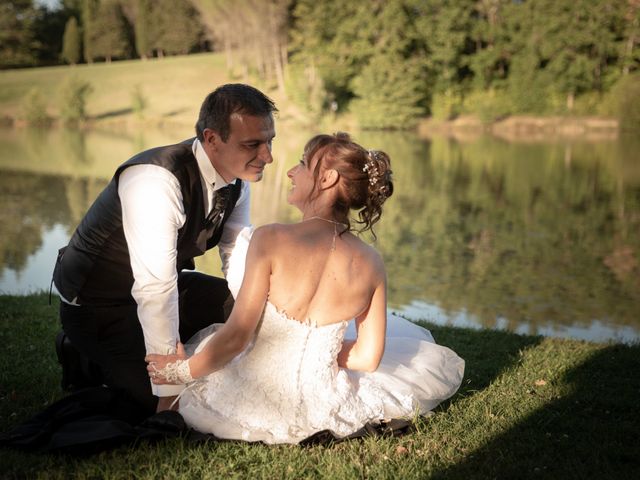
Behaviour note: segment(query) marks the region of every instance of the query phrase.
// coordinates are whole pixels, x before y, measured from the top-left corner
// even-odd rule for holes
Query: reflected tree
[[[640,300],[640,172],[637,165],[638,140],[593,143],[581,142],[514,144],[488,137],[464,144],[442,137],[422,141],[409,134],[382,132],[361,132],[355,139],[369,148],[385,150],[391,157],[396,189],[386,206],[381,222],[375,227],[378,238],[376,244],[388,268],[390,305],[397,308],[417,300],[433,304],[450,314],[464,311],[488,327],[529,328],[532,333],[543,327],[589,326],[593,318],[615,325],[636,326]],[[0,179],[0,196],[2,200],[0,254],[3,268],[23,269],[28,257],[40,247],[44,230],[60,223],[72,232],[113,171],[109,168],[103,179],[86,178],[82,141],[77,149],[63,149],[42,131],[33,131],[19,149],[14,142],[3,142],[3,151],[8,165]],[[277,162],[268,170],[263,181],[252,186],[252,218],[255,225],[278,221],[291,222],[300,216],[286,201],[287,191],[286,169],[297,161],[309,132],[291,133],[275,147]],[[87,142],[92,151],[118,150],[117,158],[125,159],[136,139],[97,138]],[[29,166],[40,162],[44,167],[73,165],[65,171],[80,172],[71,177],[19,172],[16,158]],[[101,167],[99,162],[88,170],[95,171]]]
[[[629,186],[590,144],[572,144],[573,160],[565,164],[565,145],[515,145],[489,140],[464,145],[441,138],[420,146],[423,151],[416,154],[416,139],[399,148],[389,144],[397,191],[385,208],[378,246],[384,253],[389,273],[389,294],[392,305],[404,305],[417,298],[437,305],[451,313],[462,311],[479,318],[485,327],[494,327],[505,318],[512,329],[526,323],[533,332],[541,327],[557,325],[589,325],[593,319],[629,325],[637,323],[637,313],[640,309],[639,258],[640,197],[638,182]]]
[[[88,156],[86,145],[86,135],[81,131],[77,129],[65,128],[61,130],[61,137],[64,144],[64,149],[68,154],[71,161],[76,164],[91,164],[92,158]]]
[[[30,256],[36,253],[42,245],[42,238],[46,230],[50,230],[57,224],[63,225],[71,233],[90,205],[106,184],[104,180],[64,177],[3,170],[0,180],[0,196],[3,200],[3,207],[0,211],[0,228],[4,234],[0,238],[0,273],[6,268],[14,270],[18,273],[24,269]]]

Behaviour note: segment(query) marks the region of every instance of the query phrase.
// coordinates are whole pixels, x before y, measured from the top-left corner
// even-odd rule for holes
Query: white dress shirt
[[[137,314],[143,330],[147,353],[167,354],[174,353],[178,339],[179,313],[176,263],[177,253],[177,232],[184,225],[186,218],[179,181],[167,169],[154,165],[135,165],[124,170],[119,178],[118,193],[121,201],[123,228],[129,251],[134,280],[131,293],[138,305]],[[226,275],[229,257],[238,234],[244,227],[249,226],[249,185],[244,181],[239,198],[231,215],[225,224],[218,247],[223,271]],[[210,212],[212,193],[228,184],[215,170],[197,138],[192,146],[201,175],[206,213]],[[167,396],[178,394],[184,387],[172,385],[151,385],[154,395]]]

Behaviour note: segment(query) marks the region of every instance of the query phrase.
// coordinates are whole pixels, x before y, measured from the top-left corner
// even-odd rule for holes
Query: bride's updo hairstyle
[[[347,133],[339,132],[333,135],[320,134],[314,137],[305,145],[304,154],[310,163],[313,158],[318,158],[313,173],[315,183],[314,191],[318,189],[320,173],[322,168],[335,170],[339,173],[338,186],[338,194],[333,207],[333,212],[337,220],[347,225],[346,231],[352,230],[349,213],[352,209],[358,211],[356,222],[361,225],[357,232],[370,230],[375,237],[372,227],[381,217],[383,202],[393,194],[392,172],[390,168],[390,159],[385,152],[376,150],[367,150],[353,141]]]

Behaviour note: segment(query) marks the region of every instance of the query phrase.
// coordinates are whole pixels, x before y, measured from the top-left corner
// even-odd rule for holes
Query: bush
[[[603,95],[599,92],[593,91],[595,92],[588,92],[576,97],[573,111],[570,113],[580,116],[585,116],[602,114],[602,110],[601,106],[603,102]]]
[[[34,87],[23,97],[22,104],[22,112],[25,120],[32,125],[46,125],[50,124],[52,119],[47,113],[46,99],[38,87]]]
[[[467,95],[464,100],[463,107],[464,113],[473,114],[477,116],[483,124],[488,124],[505,117],[509,115],[513,108],[510,100],[505,92],[497,90],[491,89],[487,91],[476,90]]]
[[[514,114],[547,114],[558,106],[559,101],[561,106],[563,101],[552,97],[554,92],[552,91],[551,86],[554,82],[547,72],[537,70],[536,63],[536,58],[524,57],[522,58],[515,58],[511,67],[507,83],[507,91],[512,102]]]
[[[296,104],[301,107],[307,112],[318,118],[322,115],[327,103],[327,93],[324,87],[324,83],[318,71],[311,66],[304,65],[298,62],[293,62],[288,65],[288,69],[285,84],[285,88],[290,99]]]
[[[547,114],[552,107],[550,104],[551,94],[544,83],[536,80],[521,79],[520,81],[516,80],[511,81],[509,91],[513,104],[515,114]]]
[[[87,98],[94,89],[89,82],[83,81],[74,76],[66,78],[62,84],[59,97],[60,103],[60,113],[61,117],[66,124],[77,124],[87,119],[86,111],[86,102]]]
[[[621,129],[627,131],[640,131],[640,74],[624,75],[613,88],[611,97]]]
[[[350,109],[356,116],[361,127],[367,129],[402,129],[414,127],[417,122],[418,117],[424,113],[423,109],[420,104],[425,95],[425,88],[422,78],[422,69],[420,64],[415,61],[398,59],[394,54],[384,53],[373,57],[352,82],[353,90],[357,98],[351,102]]]
[[[458,95],[451,90],[447,90],[447,91],[434,94],[431,103],[431,117],[437,120],[444,121],[452,119],[462,113],[462,101],[459,95]]]

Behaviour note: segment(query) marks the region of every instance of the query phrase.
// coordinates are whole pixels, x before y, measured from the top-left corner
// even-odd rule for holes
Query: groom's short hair
[[[278,111],[273,101],[256,88],[245,84],[226,84],[217,88],[206,97],[201,107],[198,119],[195,126],[197,136],[199,140],[203,142],[203,133],[206,128],[216,131],[224,142],[228,140],[230,133],[230,116],[235,113],[242,113],[254,116],[265,116]]]

